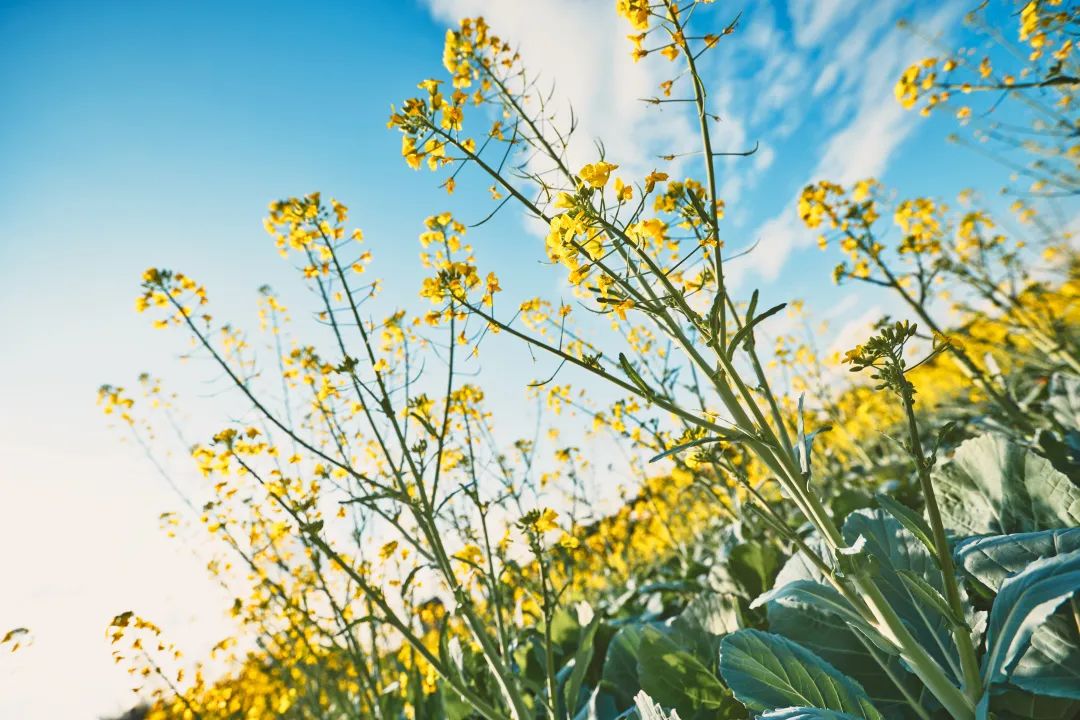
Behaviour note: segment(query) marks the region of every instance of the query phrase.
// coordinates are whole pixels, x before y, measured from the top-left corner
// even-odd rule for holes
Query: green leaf
[[[964,541],[956,547],[957,562],[970,574],[994,591],[999,591],[1006,579],[1023,571],[1041,558],[1048,558],[1080,549],[1080,528],[972,538]],[[1080,687],[1080,636],[1070,603],[1059,608],[1044,622],[1037,626],[1031,636],[1030,645],[1019,660],[1011,676],[1013,684],[1047,694],[1070,698],[1071,689]]]
[[[619,711],[612,695],[596,687],[586,703],[574,717],[574,720],[615,720],[622,715]]]
[[[656,395],[644,380],[629,360],[623,353],[619,353],[618,357],[620,365],[627,376],[645,398],[651,399]]]
[[[1065,475],[1054,469],[1050,462],[1002,436],[987,434],[966,441],[959,446],[952,460],[936,468],[932,476],[945,526],[960,535],[1002,534],[1068,527],[1080,525],[1080,489],[1073,485]]]
[[[688,717],[700,710],[718,710],[734,702],[731,696],[715,675],[691,654],[681,649],[668,637],[654,627],[644,627],[638,657],[638,675],[642,689],[662,705],[673,708]]]
[[[1060,720],[1064,718],[1075,718],[1080,707],[1080,703],[1066,698],[1040,696],[1016,690],[1009,690],[991,697],[990,708],[995,717],[1005,720]]]
[[[959,625],[964,624],[964,619],[956,616],[947,601],[939,591],[918,575],[906,570],[901,570],[897,573],[915,598],[935,608],[943,615]]]
[[[730,596],[710,591],[698,594],[674,621],[673,627],[679,627],[690,632],[702,631],[715,635],[725,635],[740,628],[737,602]]]
[[[857,720],[857,716],[846,713],[817,708],[797,707],[790,707],[771,711],[758,716],[758,720]]]
[[[968,538],[957,545],[954,552],[958,565],[996,593],[1008,577],[1023,570],[1036,560],[1080,549],[1080,528],[1063,529]]]
[[[953,619],[933,605],[928,604],[911,589],[910,582],[901,576],[901,572],[908,572],[924,581],[939,594],[944,594],[944,584],[939,567],[925,546],[895,518],[881,510],[858,510],[849,515],[842,529],[843,540],[851,546],[859,536],[865,538],[863,553],[877,561],[876,582],[890,606],[908,627],[918,642],[959,686],[961,673],[959,657],[952,637]]]
[[[1066,429],[1080,428],[1080,376],[1063,373],[1056,373],[1052,376],[1049,386],[1049,394],[1046,403],[1054,419]]]
[[[790,606],[794,605],[811,606],[821,611],[841,618],[848,625],[857,628],[868,635],[877,635],[841,594],[832,587],[809,580],[800,580],[786,584],[760,596],[751,603],[750,607],[755,608],[770,602],[784,603]]]
[[[558,607],[552,615],[551,622],[551,634],[552,640],[555,645],[569,649],[575,648],[581,627],[576,614],[566,607]]]
[[[1028,647],[1035,629],[1047,620],[1057,607],[1080,589],[1080,549],[1070,552],[1038,560],[1003,582],[991,611],[987,632],[987,651],[983,661],[983,677],[988,689],[980,706],[984,709],[989,701],[990,686],[1008,681],[1037,694],[1054,694],[1065,691],[1064,697],[1080,698],[1080,686],[1061,688],[1051,683],[1041,684],[1038,677],[1011,677]]]
[[[730,552],[727,562],[729,572],[747,598],[754,598],[765,592],[771,585],[779,567],[782,556],[780,551],[775,544],[769,542],[749,541],[735,546]]]
[[[899,656],[882,650],[866,634],[853,630],[848,621],[850,605],[842,612],[835,612],[838,601],[827,603],[816,602],[810,593],[790,592],[776,595],[768,602],[768,621],[770,630],[805,647],[860,684],[878,709],[888,717],[908,717],[912,713],[905,692],[926,710],[930,710],[929,698],[921,682],[907,670]],[[800,580],[790,584],[813,584],[807,580]],[[833,588],[824,587],[824,595]]]
[[[1031,637],[1030,645],[1017,664],[1010,679],[1013,684],[1037,694],[1080,699],[1080,633],[1077,628],[1077,601],[1075,596],[1062,606],[1042,624],[1037,627]]]
[[[721,674],[737,698],[752,711],[766,711],[779,708],[806,707],[842,712],[866,720],[878,720],[882,717],[860,685],[809,650],[781,636],[756,630],[741,630],[726,637],[722,642],[720,664]]]
[[[748,345],[753,345],[753,339],[752,332],[755,326],[777,313],[781,310],[786,307],[787,303],[781,303],[748,320],[730,340],[727,349],[727,357],[730,361],[738,347],[739,343],[746,339]]]
[[[564,698],[569,714],[574,715],[578,708],[582,685],[592,659],[595,636],[601,620],[601,616],[598,612],[582,631],[578,640],[578,645],[573,658],[573,667],[564,689]]]
[[[812,457],[813,441],[818,434],[831,430],[832,425],[825,425],[807,434],[805,431],[804,394],[800,394],[797,406],[797,439],[794,451],[803,477],[809,481],[812,470]]]
[[[466,720],[473,714],[473,709],[471,705],[460,697],[457,693],[450,689],[446,688],[441,688],[439,695],[442,705],[442,710],[447,720]]]
[[[731,595],[706,590],[693,598],[671,624],[672,637],[685,648],[691,650],[709,669],[714,669],[720,640],[725,635],[740,628],[739,606],[736,599]]]
[[[820,569],[801,552],[795,552],[782,566],[775,579],[775,586],[780,587],[788,583],[804,579],[825,583],[825,578]],[[821,557],[827,557],[829,553],[829,548],[817,533],[813,533],[805,538],[804,543]]]
[[[925,519],[918,513],[892,498],[886,495],[878,493],[875,497],[881,507],[888,512],[925,546],[932,556],[936,556],[936,551],[932,537],[932,531]]]
[[[602,688],[611,693],[618,708],[625,709],[632,705],[634,696],[641,688],[637,668],[637,661],[642,639],[643,624],[630,624],[622,627],[616,632],[608,646],[602,673]]]

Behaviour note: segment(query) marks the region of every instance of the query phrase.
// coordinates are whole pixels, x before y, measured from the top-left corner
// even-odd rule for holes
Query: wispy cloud
[[[818,0],[814,2],[805,2],[801,0],[796,0],[788,3],[788,11],[791,17],[795,40],[797,45],[804,47],[817,45],[832,28],[845,9],[845,3],[841,0]]]
[[[670,70],[662,60],[635,63],[630,56],[631,46],[626,37],[631,27],[616,14],[613,2],[582,3],[575,0],[546,0],[538,3],[515,0],[427,0],[434,17],[454,27],[461,17],[482,15],[499,35],[518,45],[527,68],[540,74],[541,85],[555,84],[555,103],[573,109],[579,125],[568,152],[573,167],[596,160],[595,141],[602,141],[610,160],[619,164],[627,175],[642,176],[657,166],[656,154],[682,149],[695,134],[686,114],[644,104],[640,98],[657,96],[659,83],[668,78]]]
[[[811,235],[800,226],[794,212],[796,195],[804,184],[824,178],[844,183],[885,172],[898,149],[916,127],[911,118],[892,98],[892,86],[903,67],[926,51],[920,38],[894,29],[897,18],[910,11],[921,29],[936,34],[955,20],[963,7],[955,1],[931,10],[911,10],[907,0],[884,0],[866,12],[850,13],[850,5],[834,0],[814,4],[793,0],[785,7],[782,3],[756,5],[744,16],[739,32],[706,58],[710,107],[721,119],[714,127],[714,145],[719,150],[743,150],[759,142],[759,151],[753,159],[729,158],[718,162],[720,195],[727,201],[735,223],[772,211],[778,196],[786,199],[782,207],[742,237],[758,243],[756,250],[731,268],[732,281],[754,274],[767,282],[777,279],[793,250],[808,244]],[[427,0],[435,17],[450,24],[467,15],[483,15],[500,35],[518,42],[527,66],[538,70],[573,107],[581,125],[570,155],[576,165],[595,158],[594,140],[603,140],[609,156],[629,174],[645,173],[657,163],[656,155],[676,149],[696,149],[696,125],[684,110],[644,106],[639,98],[655,95],[659,83],[670,76],[671,66],[655,57],[634,64],[625,38],[629,26],[615,14],[612,2],[582,3],[572,0],[535,0],[526,7],[523,0]],[[776,168],[809,167],[794,184],[789,171],[761,197],[743,201]],[[790,156],[793,144],[799,156]]]
[[[811,234],[802,227],[794,211],[798,191],[804,185],[822,178],[844,183],[884,173],[897,150],[916,128],[911,118],[892,98],[892,87],[903,68],[924,51],[923,41],[913,35],[890,31],[901,9],[899,2],[876,6],[867,21],[849,27],[848,17],[822,10],[812,19],[813,31],[797,41],[803,47],[816,43],[833,51],[827,53],[821,50],[816,63],[807,61],[804,74],[809,78],[817,77],[811,94],[818,97],[828,93],[829,103],[838,103],[840,112],[849,117],[818,145],[822,148],[812,169],[778,213],[758,226],[751,235],[760,245],[736,270],[735,278],[752,272],[766,280],[776,279],[793,250],[810,242]],[[924,13],[915,21],[928,32],[941,32],[960,12],[959,4],[949,3],[932,14]],[[833,21],[833,27],[825,27],[823,17]]]

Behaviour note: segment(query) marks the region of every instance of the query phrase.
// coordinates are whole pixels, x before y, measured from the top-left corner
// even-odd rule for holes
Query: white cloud
[[[757,172],[763,172],[769,168],[773,163],[775,159],[775,151],[771,146],[765,145],[761,145],[753,157],[753,169]]]
[[[818,44],[831,28],[834,22],[841,18],[842,10],[849,9],[853,6],[841,0],[791,0],[788,5],[788,12],[791,19],[796,43],[804,47]],[[876,6],[873,13],[866,14],[873,14],[880,11]]]
[[[542,86],[555,85],[554,101],[574,110],[579,125],[569,151],[572,168],[596,159],[595,140],[602,140],[610,160],[619,164],[627,176],[642,176],[658,165],[657,153],[683,150],[697,136],[686,114],[667,105],[659,109],[641,102],[640,98],[657,96],[659,83],[669,78],[672,68],[662,58],[633,63],[627,22],[615,13],[614,3],[582,3],[575,0],[548,0],[539,3],[520,0],[427,0],[434,17],[454,27],[462,17],[482,15],[497,34],[512,41],[519,47],[526,69],[540,73]]]
[[[812,239],[794,214],[795,197],[804,184],[823,178],[845,183],[885,172],[896,151],[915,128],[914,120],[892,98],[893,83],[908,62],[926,52],[921,38],[893,30],[906,0],[884,0],[868,12],[852,13],[848,2],[789,2],[790,30],[784,25],[771,5],[756,6],[742,20],[739,32],[708,59],[710,105],[722,120],[714,126],[714,146],[719,150],[741,150],[759,140],[765,141],[753,159],[729,158],[718,162],[719,191],[737,218],[737,203],[781,157],[774,143],[797,132],[807,132],[806,148],[818,148],[817,158],[804,181],[779,192],[793,193],[782,209],[745,238],[759,243],[755,251],[732,267],[733,283],[749,272],[774,281],[792,252]],[[427,0],[435,17],[450,24],[465,16],[482,14],[501,36],[518,41],[526,66],[540,72],[573,107],[581,125],[570,153],[575,165],[594,159],[593,141],[602,139],[612,160],[622,165],[627,175],[646,172],[656,164],[654,155],[676,148],[695,150],[696,125],[686,112],[667,106],[660,113],[638,100],[655,94],[658,83],[668,77],[669,65],[653,58],[634,64],[629,54],[628,27],[609,3],[581,3],[574,0]],[[925,32],[936,33],[954,21],[962,9],[959,3],[947,2],[935,11],[916,14],[915,23]]]
[[[836,353],[843,353],[864,342],[873,332],[874,325],[884,314],[882,307],[874,305],[840,327],[834,335],[827,351],[826,357]]]
[[[751,236],[760,243],[756,250],[737,266],[733,277],[736,282],[745,272],[754,272],[769,281],[778,276],[792,250],[810,243],[811,236],[795,215],[796,193],[803,185],[823,178],[846,184],[865,177],[881,175],[899,146],[915,128],[910,115],[894,100],[892,90],[895,80],[906,65],[923,51],[922,41],[917,36],[895,32],[881,34],[892,18],[885,13],[866,28],[845,36],[848,45],[842,45],[835,61],[839,70],[825,72],[836,73],[834,94],[849,98],[854,107],[852,118],[826,140],[816,165],[788,203],[773,217],[762,224]],[[938,31],[954,20],[959,11],[959,4],[949,4],[930,17],[921,18],[917,23],[929,32]],[[859,55],[871,47],[869,54]]]

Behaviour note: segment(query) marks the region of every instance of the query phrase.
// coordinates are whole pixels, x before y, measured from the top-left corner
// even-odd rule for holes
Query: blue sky
[[[102,630],[110,615],[133,606],[182,631],[194,646],[217,639],[225,605],[190,552],[161,538],[156,517],[175,503],[134,450],[118,444],[93,403],[100,382],[129,383],[140,370],[154,369],[197,397],[208,394],[207,371],[174,362],[182,343],[152,330],[132,309],[140,272],[151,265],[181,269],[207,285],[217,314],[253,325],[255,290],[267,281],[303,305],[293,270],[277,256],[260,225],[268,200],[318,189],[347,203],[377,253],[374,272],[390,277],[386,302],[418,308],[417,236],[423,216],[448,208],[473,221],[489,211],[484,191],[447,198],[432,175],[405,168],[397,136],[384,127],[390,104],[413,93],[416,81],[439,73],[445,24],[462,15],[483,13],[501,35],[520,42],[525,61],[556,83],[584,120],[574,158],[591,161],[591,139],[603,136],[611,160],[644,173],[656,165],[655,156],[691,119],[668,110],[660,117],[635,101],[664,78],[665,60],[630,64],[626,27],[607,0],[446,0],[386,2],[8,2],[0,3],[0,217],[0,332],[6,350],[0,359],[0,550],[5,572],[0,600],[0,629],[25,624],[35,628],[36,645],[17,656],[0,658],[0,718],[88,718],[126,706],[126,677],[110,661]],[[759,286],[776,301],[802,296],[817,316],[866,321],[886,300],[828,284],[834,258],[822,256],[795,220],[792,199],[804,183],[821,176],[846,181],[872,173],[902,191],[954,195],[971,176],[988,178],[987,192],[1001,184],[999,170],[944,140],[948,119],[923,120],[896,107],[890,92],[898,70],[928,53],[920,40],[892,28],[897,16],[913,16],[928,31],[954,27],[966,5],[945,3],[782,3],[746,3],[742,28],[717,54],[710,89],[723,118],[714,135],[721,150],[761,145],[758,155],[722,167],[722,195],[729,201],[728,242],[734,248],[759,240],[760,248],[735,271],[743,288]],[[471,238],[509,286],[557,292],[555,275],[538,264],[542,247],[520,218],[506,214]],[[488,388],[508,411],[520,405],[522,382],[542,371],[514,366],[511,351],[496,351],[489,362],[502,385]]]

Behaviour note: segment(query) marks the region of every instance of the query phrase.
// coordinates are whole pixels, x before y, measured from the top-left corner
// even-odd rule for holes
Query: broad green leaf
[[[1080,376],[1063,373],[1055,373],[1051,379],[1048,398],[1046,403],[1056,421],[1067,429],[1080,429]]]
[[[943,615],[958,624],[962,624],[964,620],[955,614],[945,598],[939,591],[918,575],[909,571],[903,570],[897,572],[901,579],[906,585],[914,598],[934,607]]]
[[[705,591],[696,596],[686,607],[674,622],[674,626],[684,626],[687,630],[698,629],[714,635],[725,635],[740,628],[737,603],[730,596],[709,591]]]
[[[928,586],[939,594],[944,594],[944,584],[939,567],[924,545],[890,515],[881,510],[860,510],[852,513],[845,522],[842,532],[845,542],[852,546],[860,536],[864,539],[863,552],[877,561],[875,581],[888,603],[904,622],[921,645],[950,676],[958,686],[961,675],[960,660],[952,637],[953,619],[936,606],[925,601],[911,590],[911,579],[904,580],[901,573],[906,572],[926,582]]]
[[[865,634],[854,631],[849,623],[851,610],[849,605],[843,612],[834,612],[838,603],[845,601],[836,593],[837,599],[830,603],[815,602],[815,597],[807,593],[789,592],[775,594],[768,603],[768,620],[770,630],[802,645],[860,684],[878,709],[888,717],[908,717],[912,713],[904,691],[926,710],[930,709],[924,688],[917,678],[905,668],[899,656],[883,651]],[[789,585],[810,585],[812,581],[798,580]],[[825,593],[833,589],[822,586]],[[896,684],[903,683],[903,690]]]
[[[836,615],[849,624],[870,631],[870,627],[858,614],[847,600],[835,588],[808,580],[798,580],[776,588],[760,596],[751,603],[751,609],[769,602],[781,602],[785,600],[793,600],[795,604],[802,604],[812,606],[822,611]]]
[[[876,720],[882,717],[860,685],[809,650],[781,636],[756,630],[741,630],[727,636],[721,643],[720,672],[737,699],[750,709],[758,712],[790,707],[810,707],[847,713],[856,718]]]
[[[1033,631],[1029,646],[1020,659],[1010,677],[1011,683],[1037,694],[1080,699],[1080,632],[1077,627],[1076,617],[1080,611],[1079,603],[1075,595]]]
[[[784,564],[776,576],[774,586],[780,587],[794,581],[804,579],[824,583],[825,579],[820,569],[809,560],[800,552],[795,552]],[[805,544],[822,557],[828,557],[828,548],[817,534],[812,534],[804,540]]]
[[[989,686],[1009,681],[1037,694],[1057,694],[1063,691],[1065,697],[1080,698],[1080,686],[1060,688],[1054,683],[1040,684],[1038,676],[1012,678],[1014,671],[1028,648],[1035,629],[1047,620],[1054,610],[1080,589],[1080,549],[1070,552],[1038,560],[1003,582],[991,611],[987,632],[987,651],[983,661],[983,678],[988,688],[983,705],[989,701]]]
[[[779,567],[782,556],[775,544],[767,542],[749,541],[735,546],[730,553],[727,563],[731,576],[735,579],[748,599],[756,597],[770,588]]]
[[[671,623],[672,636],[680,645],[689,650],[710,669],[714,669],[718,652],[720,639],[725,635],[740,628],[738,603],[734,596],[706,590],[694,597],[681,613]]]
[[[579,697],[585,676],[592,658],[595,637],[602,617],[597,613],[586,627],[582,630],[573,659],[573,667],[564,689],[564,699],[568,710],[571,715],[576,712],[579,702]]]
[[[951,460],[934,470],[933,482],[946,527],[962,536],[1024,532],[1080,525],[1080,489],[1073,485],[1065,475],[1054,469],[1050,462],[1002,436],[987,434],[966,441],[959,446]]]
[[[616,720],[622,715],[616,705],[614,697],[609,693],[596,687],[593,691],[588,700],[575,716],[573,720]]]
[[[857,716],[825,709],[801,707],[791,707],[771,711],[758,716],[758,720],[857,720]]]
[[[990,709],[995,716],[1004,720],[1061,720],[1065,718],[1075,718],[1080,707],[1080,702],[1066,698],[1041,696],[1015,690],[1009,690],[993,696],[990,701]]]
[[[1080,549],[1080,528],[1062,529],[969,538],[957,544],[954,552],[958,564],[979,581],[996,592],[1008,577],[1023,570],[1036,560]]]
[[[892,498],[883,494],[874,495],[881,507],[888,512],[919,540],[922,542],[932,556],[936,553],[931,529],[925,519],[918,513]]]
[[[577,619],[576,613],[571,612],[570,608],[560,607],[554,611],[551,622],[551,629],[552,641],[557,645],[573,648],[581,630],[581,626]]]
[[[643,624],[631,624],[624,626],[617,631],[608,646],[602,673],[602,687],[611,693],[620,709],[625,709],[632,705],[634,695],[641,689],[637,669],[637,661],[642,638]]]
[[[654,627],[644,627],[638,655],[638,675],[642,689],[658,702],[681,712],[684,716],[689,717],[699,710],[718,710],[733,703],[731,695],[715,675],[690,653],[682,649],[668,637]]]
[[[438,695],[442,705],[442,710],[447,720],[465,720],[471,716],[473,712],[473,707],[455,692],[447,688],[443,688]]]

